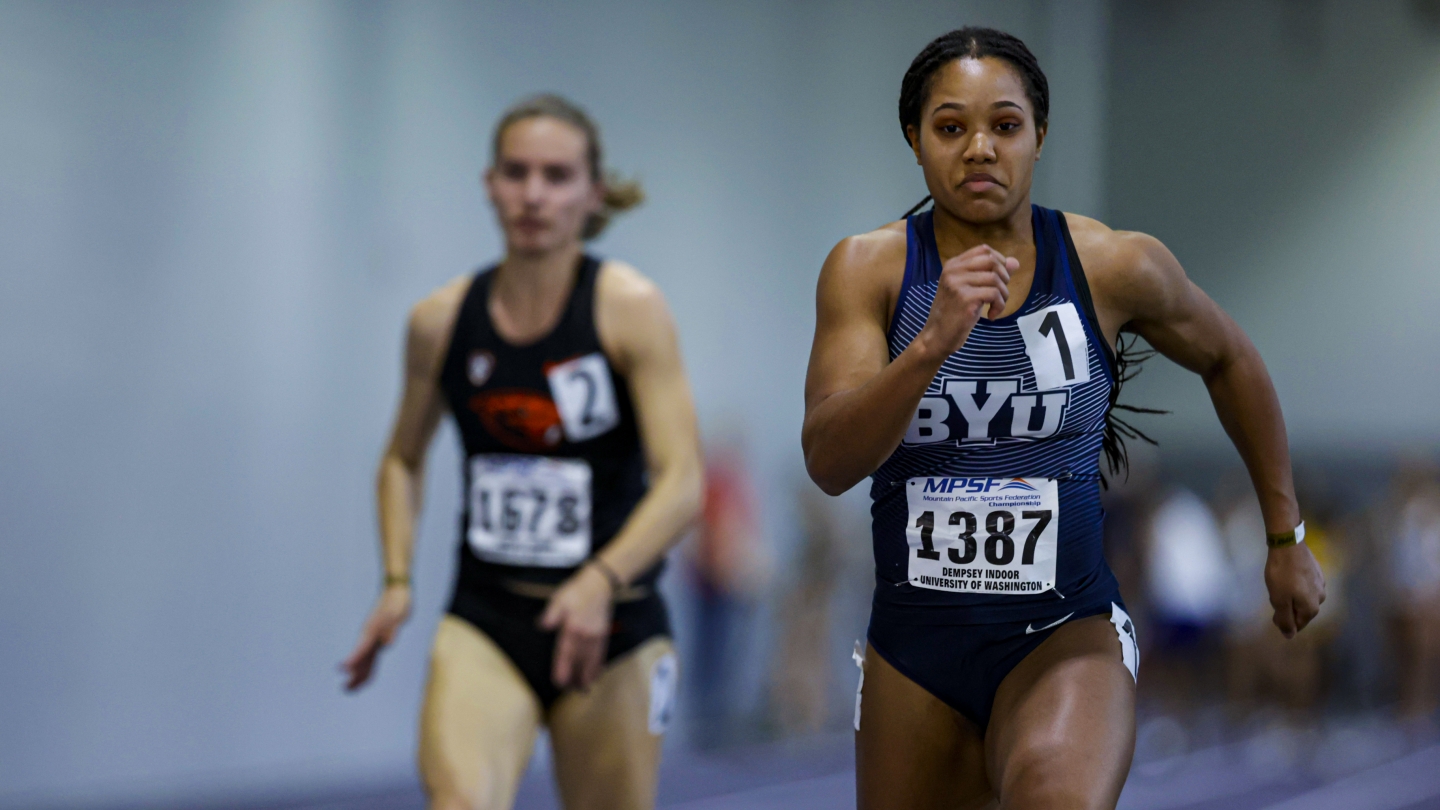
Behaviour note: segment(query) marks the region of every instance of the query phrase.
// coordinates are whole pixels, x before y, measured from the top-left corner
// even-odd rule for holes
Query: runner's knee
[[[1066,759],[1073,759],[1074,741],[1067,746],[1061,739],[1032,743],[1013,753],[1007,763],[1000,799],[1001,810],[1114,810],[1113,798],[1109,796],[1108,785],[1088,784],[1086,779],[1065,766]]]

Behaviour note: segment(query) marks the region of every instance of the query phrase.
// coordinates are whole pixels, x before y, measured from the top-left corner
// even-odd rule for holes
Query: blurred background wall
[[[1410,0],[1351,2],[1282,1],[1197,3],[1114,2],[1106,155],[1107,207],[1111,226],[1149,232],[1168,244],[1194,280],[1242,325],[1265,357],[1284,405],[1292,442],[1300,453],[1381,452],[1433,442],[1440,433],[1440,374],[1437,263],[1440,240],[1434,217],[1440,198],[1440,4]],[[1199,379],[1162,360],[1146,370],[1125,399],[1172,409],[1170,417],[1145,420],[1170,449],[1199,453],[1230,452]]]
[[[1277,381],[1298,453],[1343,460],[1405,448],[1432,452],[1440,438],[1435,210],[1440,200],[1440,17],[1433,2],[1312,0],[1207,3],[1033,0],[1018,2],[443,3],[439,2],[10,2],[0,3],[0,467],[0,804],[148,802],[411,778],[414,727],[430,634],[448,593],[458,501],[458,455],[448,426],[435,442],[418,555],[416,615],[365,693],[342,696],[336,671],[377,591],[372,478],[398,392],[400,340],[408,306],[439,284],[496,258],[501,247],[479,184],[494,119],[520,95],[554,89],[587,105],[604,129],[610,164],[645,181],[649,204],[619,221],[595,249],[633,262],[662,285],[676,314],[707,440],[737,443],[755,493],[758,529],[781,584],[805,559],[806,537],[825,530],[848,543],[846,605],[831,617],[835,715],[843,728],[854,681],[847,645],[864,631],[868,553],[862,485],[831,507],[841,528],[821,530],[808,510],[798,440],[816,273],[835,241],[897,217],[925,193],[894,116],[900,77],[932,36],[969,22],[1004,27],[1029,42],[1052,81],[1051,130],[1037,174],[1036,201],[1157,235],[1259,344]],[[1197,378],[1156,359],[1124,398],[1174,412],[1142,421],[1170,468],[1212,469],[1235,463]],[[784,636],[766,599],[748,634],[744,695],[764,693],[766,656]],[[680,568],[668,575],[684,654],[689,596]]]

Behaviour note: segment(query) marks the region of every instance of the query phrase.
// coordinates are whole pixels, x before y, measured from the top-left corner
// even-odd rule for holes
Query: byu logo
[[[953,440],[963,443],[992,442],[999,438],[1042,439],[1056,434],[1060,427],[1068,400],[1068,389],[1019,394],[1021,381],[1017,379],[980,380],[945,379],[940,397],[923,396],[904,439],[906,444],[927,444]]]

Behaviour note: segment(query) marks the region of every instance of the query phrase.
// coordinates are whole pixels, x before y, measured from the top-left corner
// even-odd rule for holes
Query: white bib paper
[[[1054,588],[1059,518],[1057,481],[1043,478],[921,477],[907,480],[908,521],[906,531],[908,550],[908,579],[913,586],[937,590],[994,595],[1032,595]]]
[[[591,467],[583,460],[516,455],[487,454],[470,457],[470,519],[467,539],[476,556],[490,562],[519,566],[574,567],[588,558],[591,546]]]

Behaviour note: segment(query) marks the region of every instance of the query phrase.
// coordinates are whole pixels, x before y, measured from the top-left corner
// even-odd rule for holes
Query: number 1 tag
[[[1021,317],[1016,322],[1021,332],[1036,379],[1037,390],[1048,390],[1088,382],[1090,378],[1088,343],[1086,332],[1074,304],[1068,302],[1044,308]]]
[[[616,426],[620,420],[616,397],[609,368],[603,353],[595,352],[550,367],[546,373],[553,400],[560,415],[567,440],[573,443],[590,439],[603,434]]]

